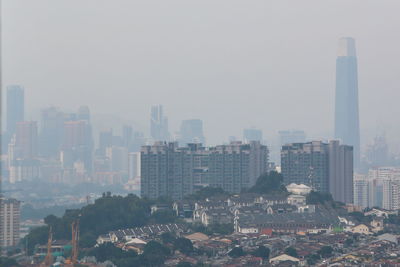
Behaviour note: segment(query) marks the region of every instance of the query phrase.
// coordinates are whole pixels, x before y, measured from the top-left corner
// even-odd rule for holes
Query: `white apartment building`
[[[19,243],[20,233],[20,201],[14,199],[10,199],[0,198],[0,247],[8,247],[15,246]]]

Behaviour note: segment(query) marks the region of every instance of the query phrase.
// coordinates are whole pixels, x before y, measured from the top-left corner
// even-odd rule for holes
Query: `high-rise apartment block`
[[[336,92],[335,115],[335,138],[341,141],[343,144],[353,146],[354,152],[354,164],[357,169],[360,161],[360,143],[359,120],[358,93],[358,75],[355,42],[353,38],[340,38],[339,43],[338,56],[336,62]]]
[[[320,141],[315,141],[306,143],[295,143],[284,145],[281,152],[281,169],[285,184],[295,183],[298,184],[304,184],[312,187],[314,190],[322,192],[330,192],[335,200],[347,203],[353,203],[353,154],[352,147],[344,145],[340,145],[338,141],[331,141],[327,144]]]
[[[12,85],[7,87],[7,133],[8,133],[10,137],[15,133],[16,127],[16,123],[19,122],[24,121],[24,88],[18,85]]]
[[[151,110],[151,114],[150,129],[151,137],[156,141],[165,141],[169,140],[168,121],[168,117],[164,116],[163,107],[162,105],[158,105],[156,106],[152,106]]]
[[[190,120],[186,120],[182,121],[180,129],[180,137],[179,141],[180,145],[185,146],[186,144],[193,143],[199,143],[204,145],[205,141],[205,140],[203,132],[203,124],[202,120],[197,119],[194,119]]]
[[[141,195],[153,199],[162,196],[166,196],[176,199],[182,199],[185,195],[193,193],[198,188],[206,186],[219,187],[226,191],[233,193],[239,193],[242,189],[252,187],[260,175],[267,172],[268,158],[268,151],[267,147],[262,145],[258,142],[252,142],[249,144],[243,144],[239,142],[207,148],[199,144],[189,144],[185,147],[178,147],[177,143],[172,143],[158,142],[151,146],[143,146],[141,153]]]
[[[14,199],[10,199],[0,198],[0,246],[4,248],[4,247],[8,247],[17,246],[19,242],[20,238],[20,202]]]

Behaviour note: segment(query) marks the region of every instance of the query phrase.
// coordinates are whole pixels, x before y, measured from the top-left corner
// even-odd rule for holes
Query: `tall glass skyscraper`
[[[341,140],[343,144],[353,146],[354,156],[354,165],[356,169],[359,166],[360,158],[360,142],[359,119],[358,94],[358,82],[357,59],[356,55],[355,42],[353,38],[346,37],[339,40],[338,55],[336,62],[336,92],[335,115],[335,138]]]

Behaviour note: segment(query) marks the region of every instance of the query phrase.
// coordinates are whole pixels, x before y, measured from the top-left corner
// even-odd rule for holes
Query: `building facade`
[[[304,184],[309,186],[314,190],[322,192],[327,192],[331,193],[334,199],[346,203],[353,203],[353,152],[352,147],[344,145],[340,145],[338,141],[330,141],[328,144],[321,141],[314,141],[306,143],[295,143],[284,145],[281,152],[281,169],[285,184]]]
[[[185,147],[178,147],[177,143],[156,142],[153,146],[142,146],[141,157],[141,196],[154,199],[163,196],[167,196],[173,199],[182,199],[185,195],[193,193],[199,188],[207,186],[218,187],[228,192],[235,193],[239,193],[242,189],[251,187],[259,176],[267,171],[268,161],[268,151],[267,147],[262,145],[258,142],[253,142],[249,144],[243,144],[240,142],[234,142],[228,145],[224,145],[206,148],[199,144],[189,144]]]
[[[355,42],[353,38],[340,38],[339,43],[338,56],[336,62],[336,91],[335,114],[335,138],[339,140],[344,144],[353,146],[354,150],[354,164],[356,168],[359,166],[360,158],[360,143],[359,120],[358,95],[358,75]]]
[[[0,247],[10,247],[17,246],[19,242],[20,236],[20,203],[18,200],[1,198],[0,201]]]
[[[7,87],[7,133],[11,136],[15,133],[16,127],[16,123],[19,122],[24,121],[24,88],[18,85],[12,85]]]

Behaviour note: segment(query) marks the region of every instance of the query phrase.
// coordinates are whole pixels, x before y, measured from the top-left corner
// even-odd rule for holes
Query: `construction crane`
[[[72,223],[72,246],[71,261],[74,266],[77,263],[79,251],[79,218]]]
[[[64,266],[74,266],[76,265],[78,261],[79,249],[78,245],[79,241],[79,219],[76,220],[71,223],[72,233],[72,238],[71,243],[72,246],[71,255],[65,262],[66,265]]]
[[[52,232],[52,228],[50,225],[49,230],[48,240],[47,247],[47,253],[44,260],[41,265],[43,267],[48,267],[52,265],[53,263],[52,248],[53,235]]]

